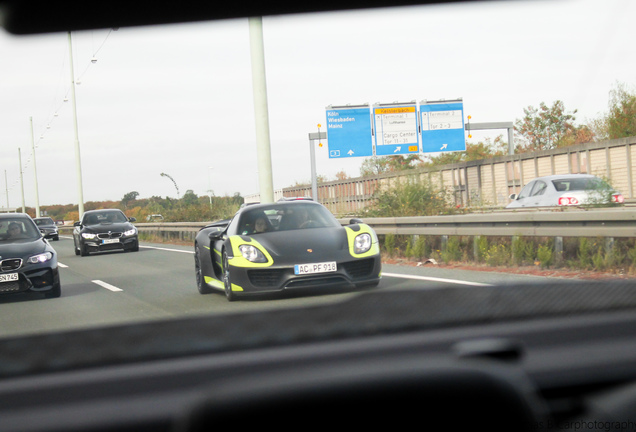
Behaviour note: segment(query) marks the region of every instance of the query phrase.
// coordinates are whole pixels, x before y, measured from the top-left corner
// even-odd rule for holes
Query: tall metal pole
[[[75,85],[72,46],[71,32],[69,30],[68,35],[69,50],[70,66],[71,88],[72,105],[75,139],[74,143],[75,149],[75,159],[78,194],[78,205],[79,219],[81,220],[84,212],[82,176],[81,162],[77,115],[76,104]]]
[[[8,184],[7,181],[7,174],[6,170],[4,170],[5,178],[5,190],[6,194],[7,210],[8,210],[10,206],[9,203]]]
[[[317,176],[316,166],[315,147],[314,140],[320,140],[328,138],[326,132],[320,132],[320,124],[318,124],[318,133],[309,133],[310,153],[311,173],[311,177],[312,197],[314,201],[318,201]]]
[[[25,200],[24,189],[23,174],[21,158],[21,149],[19,148],[18,147],[19,165],[20,182],[21,192],[22,212],[23,213],[25,213]]]
[[[36,156],[34,142],[33,126],[32,117],[30,117],[31,141],[33,160],[33,166],[35,185],[35,190],[36,212],[36,217],[40,217],[39,191],[37,171],[36,162]]]
[[[262,17],[250,17],[249,23],[250,47],[252,70],[253,93],[255,114],[256,132],[257,156],[258,159],[257,166],[259,181],[259,190],[261,203],[270,203],[274,201],[273,181],[271,155],[266,80],[262,23]]]

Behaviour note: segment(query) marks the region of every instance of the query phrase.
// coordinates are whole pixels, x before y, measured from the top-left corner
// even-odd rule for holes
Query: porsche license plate
[[[102,240],[102,244],[108,244],[115,243],[119,243],[119,239],[117,238],[115,239],[106,239]]]
[[[337,268],[336,262],[324,262],[320,263],[299,264],[294,266],[294,270],[296,275],[310,274],[332,272],[336,272]]]
[[[18,273],[11,273],[9,274],[0,274],[0,282],[4,282],[17,281],[19,278]]]

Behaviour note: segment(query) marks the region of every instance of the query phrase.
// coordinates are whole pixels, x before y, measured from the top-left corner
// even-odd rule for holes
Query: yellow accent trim
[[[235,284],[231,284],[231,290],[233,291],[242,292],[244,291],[243,288]]]
[[[356,258],[363,258],[376,255],[380,253],[379,241],[375,232],[370,226],[360,223],[362,224],[358,224],[361,230],[355,231],[346,225],[345,228],[347,235],[348,239],[349,251],[352,256]],[[371,235],[372,240],[372,244],[370,248],[367,252],[360,254],[356,254],[354,251],[355,239],[359,234],[367,233]]]
[[[236,267],[246,267],[259,268],[272,266],[274,262],[271,256],[268,252],[262,245],[252,238],[247,241],[240,236],[232,236],[229,238],[233,257],[228,259],[229,264]],[[257,248],[264,255],[267,260],[267,263],[255,263],[245,259],[239,249],[240,245],[251,245]]]
[[[213,286],[211,287],[223,289],[225,287],[224,286],[223,282],[216,279],[208,276],[204,276],[204,282],[208,285]]]

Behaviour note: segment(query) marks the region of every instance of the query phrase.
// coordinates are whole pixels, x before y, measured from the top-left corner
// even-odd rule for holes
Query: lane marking
[[[392,273],[386,273],[382,272],[382,276],[419,280],[433,281],[436,282],[450,283],[466,285],[477,286],[494,286],[491,284],[465,281],[450,279],[431,277],[411,275],[398,274]]]
[[[174,252],[186,253],[190,254],[194,254],[194,251],[181,250],[177,249],[165,248],[160,247],[156,247],[146,246],[140,245],[140,248],[154,249],[158,250],[162,250]]]
[[[100,280],[94,280],[90,281],[92,282],[114,292],[119,292],[123,291],[123,290],[107,283]]]
[[[68,265],[66,265],[62,263],[58,262],[58,266],[62,268],[68,268]]]

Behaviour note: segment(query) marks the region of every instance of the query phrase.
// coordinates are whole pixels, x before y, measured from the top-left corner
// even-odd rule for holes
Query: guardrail
[[[520,210],[488,213],[436,216],[364,218],[364,222],[372,226],[378,234],[445,236],[523,236],[546,237],[636,237],[636,208],[627,207],[596,209],[562,209],[558,211],[533,211]],[[199,229],[212,222],[161,222],[159,223],[141,223],[135,224],[141,232],[151,232],[165,237],[178,238],[184,241],[193,240]],[[350,218],[338,219],[343,224],[347,224]]]

